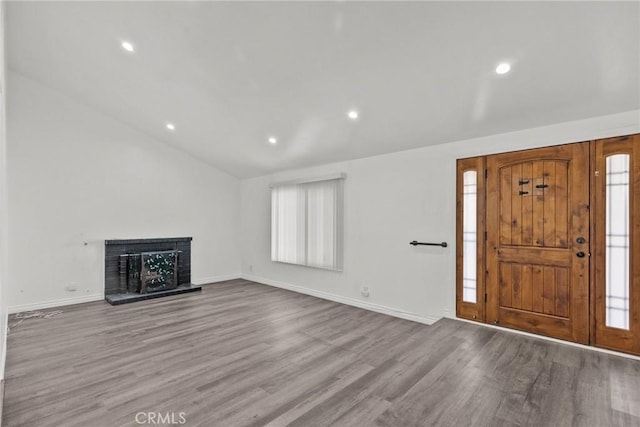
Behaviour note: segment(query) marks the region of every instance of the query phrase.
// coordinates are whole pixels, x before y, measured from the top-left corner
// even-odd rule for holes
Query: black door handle
[[[585,257],[585,253],[582,251],[578,251],[580,252],[577,252],[576,256],[580,258],[581,258]]]

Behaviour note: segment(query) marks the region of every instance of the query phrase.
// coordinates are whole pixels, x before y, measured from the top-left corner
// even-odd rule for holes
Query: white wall
[[[242,276],[258,281],[377,310],[428,323],[443,316],[455,317],[455,167],[457,158],[559,144],[640,132],[640,110],[625,113],[407,151],[250,179],[241,182],[241,249],[243,257]],[[342,273],[270,262],[270,182],[316,176],[334,172],[346,172],[345,189],[345,267]],[[408,242],[415,239],[421,241],[448,242],[450,247],[411,247]],[[369,286],[370,296],[366,298],[359,296],[362,285]]]
[[[287,172],[240,181],[189,156],[20,75],[8,73],[8,198],[9,213],[8,300],[11,311],[103,298],[103,239],[193,235],[193,279],[200,283],[241,275],[255,280],[366,307],[425,322],[455,314],[455,159],[465,157],[640,132],[640,112],[636,111],[558,125]],[[345,272],[335,272],[270,262],[270,182],[328,174],[345,171]],[[448,241],[450,247],[412,247],[407,243],[411,240]],[[370,287],[370,298],[359,296],[362,285]],[[71,283],[79,289],[73,293],[64,289]]]
[[[0,4],[0,380],[4,378],[5,362],[6,358],[7,306],[7,229],[6,165],[6,155],[5,110],[6,100],[5,91],[6,87],[5,80],[6,71],[4,35],[5,29],[4,21],[5,13],[5,3],[3,0]],[[2,413],[2,401],[0,400],[0,414]],[[0,390],[0,399],[2,399],[2,390]]]
[[[15,311],[102,298],[104,289],[104,239],[192,236],[192,280],[201,283],[229,277],[237,277],[241,268],[237,239],[239,228],[239,181],[166,144],[153,139],[34,81],[10,71],[8,77],[7,125],[9,222],[9,311]],[[74,293],[64,289],[69,285],[78,286]]]

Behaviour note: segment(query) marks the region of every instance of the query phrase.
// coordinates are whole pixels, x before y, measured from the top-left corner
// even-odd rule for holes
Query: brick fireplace
[[[105,240],[105,300],[111,304],[115,305],[182,293],[200,291],[202,287],[191,284],[191,237],[131,239]]]

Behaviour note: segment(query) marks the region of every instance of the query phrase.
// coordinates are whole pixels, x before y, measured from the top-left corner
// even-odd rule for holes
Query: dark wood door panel
[[[500,245],[568,248],[569,239],[567,226],[568,208],[568,174],[569,162],[565,160],[537,160],[517,163],[503,166],[499,169],[500,195]]]
[[[572,257],[567,256],[567,250],[565,250],[554,248],[543,250],[539,248],[523,248],[508,246],[502,246],[496,251],[498,260],[505,261],[527,263],[532,263],[544,265],[556,265],[565,267],[569,267],[572,265],[573,261]]]
[[[567,319],[560,317],[551,315],[539,314],[535,317],[530,315],[529,311],[510,308],[504,308],[501,314],[500,325],[511,327],[529,332],[569,341],[576,341],[571,327],[567,323]],[[512,325],[518,325],[517,327]]]
[[[499,299],[499,308],[510,308],[551,315],[568,319],[570,310],[569,304],[570,300],[570,273],[569,268],[510,262],[500,262],[498,267],[500,292]]]

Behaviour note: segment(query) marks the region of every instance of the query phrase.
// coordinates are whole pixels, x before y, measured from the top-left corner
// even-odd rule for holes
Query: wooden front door
[[[560,146],[487,156],[486,205],[486,322],[581,343],[589,343],[589,224],[589,144],[578,143]]]

